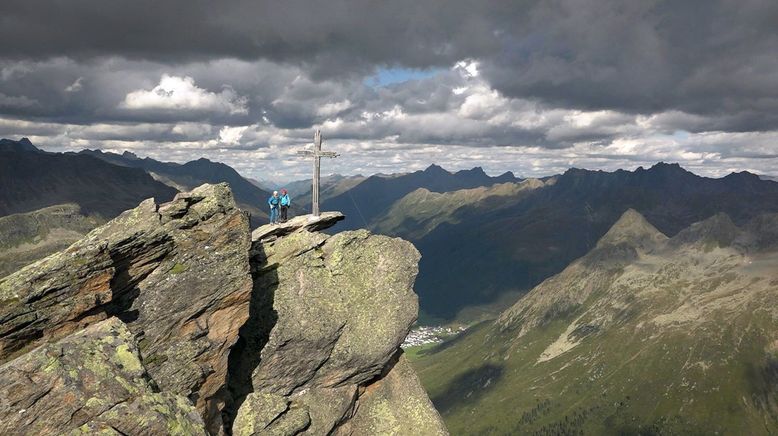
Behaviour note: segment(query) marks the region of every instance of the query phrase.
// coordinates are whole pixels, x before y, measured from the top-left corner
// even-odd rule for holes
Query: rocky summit
[[[399,347],[416,318],[419,304],[412,288],[418,269],[419,254],[409,242],[359,231],[328,235],[318,232],[344,217],[330,213],[317,220],[301,217],[274,229],[262,228],[251,238],[247,215],[237,207],[227,184],[203,185],[162,205],[149,199],[93,231],[65,249],[0,280],[0,433],[5,434],[203,434],[268,435],[447,434],[445,427]]]

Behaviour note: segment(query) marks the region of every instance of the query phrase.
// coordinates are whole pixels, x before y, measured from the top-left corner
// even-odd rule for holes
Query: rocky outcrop
[[[66,249],[0,280],[0,406],[0,434],[44,434],[48,433],[293,435],[300,434],[407,434],[407,429],[422,429],[420,434],[445,434],[445,427],[401,354],[399,347],[417,316],[418,302],[412,288],[420,255],[410,243],[359,230],[330,236],[317,232],[344,218],[337,213],[298,217],[283,225],[257,229],[252,243],[247,216],[237,208],[227,185],[204,185],[160,206],[150,199],[95,230]]]
[[[228,187],[224,185],[202,185],[189,193],[178,194],[172,202],[159,206],[150,199],[94,231],[67,249],[31,265],[0,281],[0,359],[7,360],[41,343],[58,339],[112,316],[120,318],[138,339],[143,361],[150,375],[162,391],[183,395],[193,400],[212,432],[221,427],[221,410],[225,401],[223,389],[226,380],[228,352],[237,339],[237,331],[247,318],[251,287],[248,259],[249,239],[248,219],[235,205]]]
[[[303,226],[277,239],[266,237],[267,233],[278,225],[255,230],[251,259],[254,288],[250,319],[241,331],[241,342],[234,353],[235,365],[231,369],[231,388],[236,399],[234,435],[273,434],[409,434],[402,429],[430,429],[417,434],[445,434],[445,428],[415,376],[406,378],[402,389],[397,381],[410,370],[401,358],[399,347],[417,317],[418,303],[412,287],[418,268],[419,253],[406,241],[371,234],[365,230],[345,232],[332,236],[306,230]],[[406,427],[386,426],[378,429],[375,420],[384,421],[376,412],[389,408]]]
[[[270,241],[299,230],[315,231],[329,228],[346,218],[341,212],[324,212],[318,216],[308,215],[298,216],[291,219],[286,222],[273,225],[267,225],[259,227],[252,232],[252,241]]]

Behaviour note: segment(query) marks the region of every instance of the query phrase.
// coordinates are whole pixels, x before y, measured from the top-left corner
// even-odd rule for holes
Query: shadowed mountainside
[[[0,216],[28,212],[57,204],[70,203],[78,204],[85,215],[98,215],[105,219],[113,218],[123,211],[135,206],[145,198],[154,197],[161,201],[168,201],[176,194],[176,190],[155,180],[143,170],[116,166],[90,156],[41,152],[24,139],[20,141],[3,140],[0,151]]]
[[[252,212],[252,226],[267,223],[268,213],[265,206],[270,193],[260,188],[243,177],[231,167],[225,164],[202,158],[182,164],[158,161],[150,158],[140,158],[129,152],[119,154],[94,150],[82,150],[78,155],[89,155],[120,166],[138,168],[145,170],[157,180],[175,188],[180,191],[187,191],[205,183],[221,183],[225,182],[229,184],[239,205],[242,209]]]
[[[343,212],[350,219],[337,226],[339,230],[369,227],[373,220],[386,213],[392,205],[406,195],[420,188],[426,189],[433,192],[443,192],[494,185],[494,184],[521,181],[514,177],[512,173],[506,173],[497,177],[491,177],[484,173],[480,167],[451,173],[436,165],[431,165],[426,170],[391,176],[374,175],[369,177],[350,189],[341,194],[322,201],[324,210],[337,210]]]

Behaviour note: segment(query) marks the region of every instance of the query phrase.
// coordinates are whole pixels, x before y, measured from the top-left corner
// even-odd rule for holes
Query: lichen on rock
[[[5,302],[0,308],[0,361],[8,360],[45,341],[56,340],[114,315],[126,322],[129,329],[141,339],[143,356],[148,372],[162,390],[191,398],[213,432],[221,428],[221,409],[224,403],[228,352],[237,339],[237,331],[247,318],[251,287],[248,259],[250,243],[248,219],[236,206],[228,185],[202,185],[191,192],[178,194],[172,202],[158,206],[150,199],[91,232],[66,250],[55,254],[0,280],[0,297]]]
[[[1,434],[89,434],[112,432],[108,434],[170,434],[189,435],[206,434],[202,419],[190,402],[182,396],[156,392],[142,363],[132,334],[118,318],[109,318],[52,344],[46,344],[0,367],[0,429]]]

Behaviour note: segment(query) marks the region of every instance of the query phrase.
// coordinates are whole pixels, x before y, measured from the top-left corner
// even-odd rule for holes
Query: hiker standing
[[[268,203],[270,207],[270,224],[278,224],[278,216],[280,201],[279,195],[278,191],[273,191],[272,196],[268,199]]]
[[[280,206],[280,222],[285,223],[288,218],[287,213],[288,215],[288,209],[291,205],[291,200],[286,189],[281,189]]]

